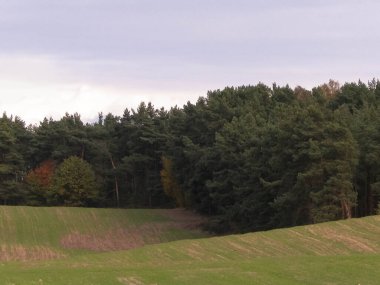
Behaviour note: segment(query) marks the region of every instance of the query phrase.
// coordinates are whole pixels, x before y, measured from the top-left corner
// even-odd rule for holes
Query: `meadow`
[[[379,284],[380,276],[380,216],[375,216],[356,219],[239,235],[212,237],[198,229],[202,221],[200,217],[182,210],[127,210],[105,209],[61,208],[0,207],[0,284],[118,284],[141,285],[166,284],[322,284],[330,285],[351,284]]]

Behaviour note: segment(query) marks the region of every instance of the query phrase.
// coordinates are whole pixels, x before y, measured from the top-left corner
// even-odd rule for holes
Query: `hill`
[[[207,235],[199,230],[199,224],[202,223],[202,218],[185,210],[137,209],[105,209],[83,208],[53,207],[11,207],[1,206],[0,211],[0,261],[24,261],[54,259],[66,257],[87,252],[99,252],[125,250],[143,246],[147,244],[161,243],[180,239],[202,237]]]
[[[131,285],[174,284],[331,284],[379,284],[380,276],[380,216],[349,220],[239,235],[194,239],[203,235],[185,228],[195,224],[194,220],[180,229],[168,216],[169,211],[157,210],[118,210],[59,208],[16,208],[2,207],[1,238],[2,247],[15,243],[10,237],[17,238],[17,244],[28,245],[35,248],[51,248],[57,255],[49,255],[45,260],[33,258],[16,261],[3,261],[0,268],[1,280],[6,284],[127,284]],[[107,233],[110,225],[122,225],[124,220],[123,216],[129,216],[123,225],[143,228],[142,233],[147,241],[145,246],[129,250],[119,250],[116,245],[94,249],[67,247],[61,240],[69,232],[80,231],[83,224],[86,233]],[[150,222],[165,225],[166,230],[146,230]],[[166,242],[159,244],[148,244],[153,240]],[[48,223],[44,230],[39,229],[44,222]],[[12,226],[8,223],[13,219],[18,222]],[[67,217],[63,220],[58,216],[63,213]],[[26,228],[31,229],[38,228],[28,234]],[[188,239],[167,242],[179,238]],[[28,216],[32,211],[35,216]],[[57,214],[48,217],[52,212]]]

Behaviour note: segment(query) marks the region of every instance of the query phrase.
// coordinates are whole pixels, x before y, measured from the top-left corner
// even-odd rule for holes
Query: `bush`
[[[57,169],[53,178],[53,191],[56,201],[59,205],[72,206],[87,206],[94,205],[99,199],[99,188],[96,182],[94,170],[93,172],[90,164],[78,157],[72,156],[62,162]]]

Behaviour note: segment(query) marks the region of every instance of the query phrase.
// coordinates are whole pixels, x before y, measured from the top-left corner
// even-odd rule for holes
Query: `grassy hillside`
[[[204,237],[206,235],[195,228],[203,221],[199,217],[180,210],[134,210],[112,209],[98,209],[47,207],[0,207],[0,261],[23,261],[53,259],[61,258],[89,252],[99,252],[125,250],[149,244],[159,243],[188,238]]]
[[[137,210],[133,211],[56,208],[42,208],[39,214],[39,209],[29,208],[1,208],[2,221],[0,226],[2,246],[15,244],[13,238],[17,240],[16,244],[35,247],[43,246],[53,249],[62,255],[48,257],[44,260],[29,259],[28,261],[3,261],[0,265],[0,284],[128,284],[132,285],[155,284],[308,284],[336,285],[341,284],[380,284],[380,220],[379,216],[257,233],[177,241],[141,247],[130,250],[120,250],[113,248],[111,252],[105,246],[98,249],[74,249],[63,246],[60,240],[70,232],[78,231],[87,233],[106,232],[111,228],[120,226],[135,227],[152,224],[166,224],[166,230],[147,231],[144,240],[152,241],[199,237],[199,233],[185,230],[190,224],[179,229],[178,222],[169,221],[168,212],[157,210]],[[68,217],[73,218],[73,222],[59,220],[62,212]],[[44,221],[50,220],[48,225],[52,230],[39,228]],[[24,214],[28,211],[34,212],[34,216]],[[13,219],[18,221],[18,225],[9,222]],[[130,215],[127,222],[121,217]],[[78,215],[84,217],[74,222]],[[48,217],[46,213],[57,213]],[[170,227],[176,225],[176,229],[172,231]],[[103,218],[109,222],[100,222]],[[29,235],[26,228],[32,231]]]

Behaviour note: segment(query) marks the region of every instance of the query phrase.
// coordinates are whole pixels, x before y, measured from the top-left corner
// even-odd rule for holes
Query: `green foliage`
[[[91,167],[91,165],[82,159],[72,156],[62,162],[58,167],[54,175],[52,189],[53,198],[59,205],[72,206],[90,206],[95,204],[100,198],[98,186],[96,182],[95,174]]]
[[[339,107],[334,111],[328,105],[341,93],[340,85],[331,81],[310,93],[298,87],[297,93],[288,87],[273,86],[272,90],[262,85],[226,89],[221,91],[209,92],[207,100],[200,100],[194,105],[185,105],[182,114],[175,110],[170,119],[177,124],[168,129],[173,132],[168,152],[172,158],[178,181],[193,207],[204,213],[215,215],[212,228],[222,227],[216,231],[229,229],[240,231],[247,231],[302,224],[352,217],[353,211],[357,206],[357,193],[354,187],[354,174],[358,164],[358,146],[349,126],[352,113],[345,114]],[[345,84],[344,90],[349,89]],[[178,134],[182,135],[180,140]]]
[[[41,193],[49,193],[35,183],[25,183],[26,174],[37,169],[45,161],[51,160],[59,164],[69,157],[74,156],[80,157],[92,166],[97,191],[102,198],[98,205],[117,207],[172,207],[174,198],[179,206],[185,205],[203,214],[213,216],[211,228],[219,232],[226,231],[245,232],[376,214],[380,200],[380,82],[374,79],[367,84],[360,82],[341,85],[335,81],[330,81],[309,91],[299,86],[293,89],[288,86],[266,86],[260,83],[254,86],[229,87],[208,92],[206,97],[201,97],[193,104],[189,102],[181,108],[175,106],[169,110],[157,109],[150,103],[142,103],[135,109],[126,109],[121,117],[110,114],[104,116],[100,112],[98,122],[84,125],[79,114],[67,114],[59,120],[45,119],[37,126],[26,128],[21,119],[4,116],[0,121],[0,201],[4,204],[26,204],[37,205],[53,203],[86,205],[92,203],[79,197],[66,203],[61,186],[60,199],[56,188],[48,198]]]
[[[358,145],[359,153],[359,163],[355,175],[355,185],[358,190],[358,211],[360,216],[375,214],[377,205],[380,201],[380,193],[376,189],[376,183],[380,182],[380,119],[379,104],[375,105],[366,105],[361,109],[355,110],[349,122],[350,128]]]
[[[126,195],[125,202],[135,206],[146,207],[154,207],[170,205],[170,199],[165,195],[162,187],[160,175],[161,165],[161,157],[164,151],[167,139],[165,122],[167,114],[164,110],[156,110],[151,103],[141,103],[137,109],[130,112],[126,110],[122,120],[120,133],[121,137],[121,150],[120,155],[121,161],[119,169],[123,174],[122,185]]]
[[[0,199],[3,204],[17,204],[23,202],[25,193],[22,182],[25,172],[25,163],[24,156],[26,156],[26,145],[28,138],[23,121],[18,118],[9,117],[4,113],[0,121]]]

